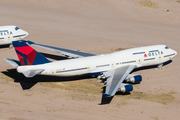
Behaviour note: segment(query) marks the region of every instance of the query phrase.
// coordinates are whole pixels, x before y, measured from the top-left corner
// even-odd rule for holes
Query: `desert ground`
[[[134,91],[126,95],[116,94],[110,104],[104,105],[100,105],[103,89],[103,85],[94,78],[85,77],[67,78],[44,76],[39,76],[29,79],[25,78],[22,74],[17,73],[15,69],[3,60],[3,58],[12,58],[18,60],[17,56],[14,49],[9,49],[7,45],[0,46],[0,120],[89,120],[95,120],[99,119],[106,120],[110,119],[113,120],[121,119],[126,120],[180,120],[180,73],[180,54],[180,1],[178,0],[70,0],[0,0],[0,26],[9,25],[15,25],[29,32],[29,36],[23,40],[30,40],[34,42],[39,43],[72,49],[76,49],[87,52],[98,54],[104,54],[113,52],[120,48],[124,49],[149,45],[164,44],[178,52],[178,55],[174,58],[170,64],[164,66],[162,70],[156,68],[137,70],[132,73],[142,75],[143,81],[139,84],[134,84]],[[42,53],[51,60],[56,60],[61,57],[57,53],[35,47],[33,48]],[[23,90],[20,83],[23,83],[32,84],[38,82],[30,90]]]

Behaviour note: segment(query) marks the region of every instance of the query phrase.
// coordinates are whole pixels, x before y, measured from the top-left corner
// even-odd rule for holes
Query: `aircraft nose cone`
[[[25,31],[24,31],[27,37],[29,34],[29,33]]]
[[[172,50],[172,54],[173,54],[172,58],[174,58],[177,54],[178,53],[174,50]]]
[[[29,35],[29,33],[24,30],[22,30],[22,31],[24,35],[25,36],[21,38],[23,39]]]
[[[176,57],[177,53],[174,49],[175,55]]]

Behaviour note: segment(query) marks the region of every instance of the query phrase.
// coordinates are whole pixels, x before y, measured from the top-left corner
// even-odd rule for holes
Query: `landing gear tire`
[[[9,49],[13,49],[13,44],[10,44],[9,47]]]

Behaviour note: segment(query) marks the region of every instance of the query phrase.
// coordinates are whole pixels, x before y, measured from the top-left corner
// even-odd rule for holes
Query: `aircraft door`
[[[159,55],[159,61],[163,60],[162,59],[162,55]]]
[[[142,58],[138,58],[137,62],[139,63],[137,64],[141,64],[142,62]]]
[[[9,31],[6,31],[2,33],[4,37],[4,42],[7,43],[11,43],[12,37],[12,33],[11,35]]]
[[[112,62],[111,65],[112,68],[115,67],[115,62]]]
[[[10,41],[12,39],[12,35],[8,35],[8,40]]]
[[[91,65],[88,65],[88,71],[91,71]]]

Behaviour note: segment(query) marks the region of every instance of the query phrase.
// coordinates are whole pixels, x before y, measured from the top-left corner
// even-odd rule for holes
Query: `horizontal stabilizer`
[[[19,61],[12,59],[8,58],[4,58],[5,61],[11,65],[16,68],[21,65]]]
[[[43,71],[45,70],[43,69],[36,69],[34,70],[28,70],[24,72],[23,71],[24,76],[28,78],[33,77],[42,72]]]

